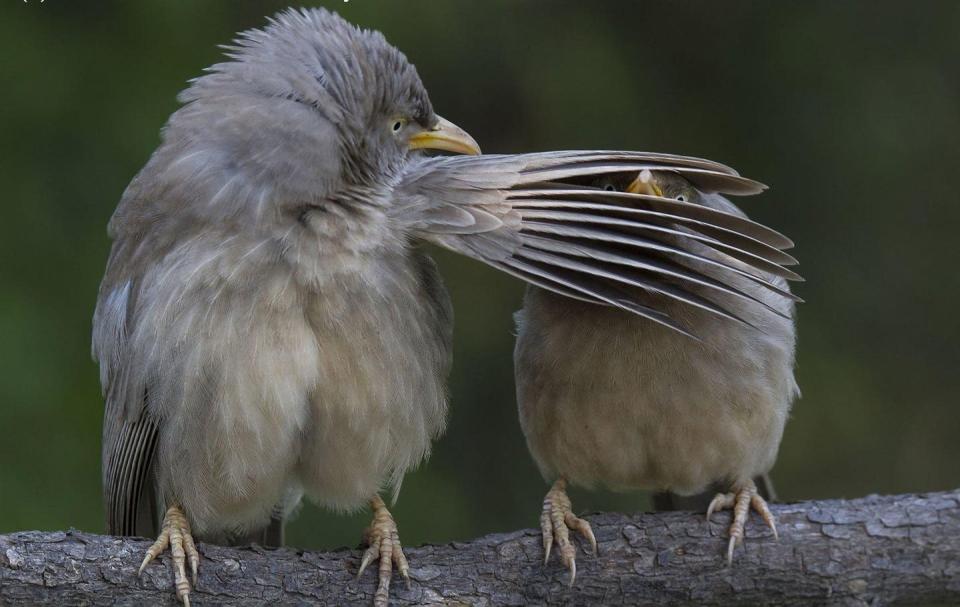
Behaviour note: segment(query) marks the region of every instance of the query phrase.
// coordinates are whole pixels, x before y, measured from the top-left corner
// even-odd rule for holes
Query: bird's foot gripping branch
[[[598,514],[587,516],[600,546],[598,557],[580,554],[576,584],[568,588],[568,570],[555,559],[543,565],[540,530],[525,530],[482,537],[469,542],[406,549],[412,586],[394,585],[391,605],[485,604],[498,605],[621,604],[811,604],[866,605],[904,602],[954,604],[960,601],[960,490],[940,493],[807,502],[771,506],[781,532],[779,541],[756,517],[748,522],[750,536],[731,568],[724,558],[729,517],[718,515],[707,525],[702,513]],[[140,578],[136,571],[150,540],[83,533],[27,531],[0,536],[0,605],[121,604],[168,604],[175,601],[170,567],[149,567]],[[223,547],[200,543],[200,576],[191,596],[203,605],[307,604],[370,605],[378,583],[370,577],[355,579],[361,551],[322,552]]]

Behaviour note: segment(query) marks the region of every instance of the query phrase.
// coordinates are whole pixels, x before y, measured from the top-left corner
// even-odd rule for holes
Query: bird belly
[[[445,427],[447,405],[445,383],[449,359],[449,322],[438,317],[438,311],[424,291],[416,269],[405,262],[392,267],[381,267],[312,301],[308,313],[320,346],[319,381],[310,398],[310,418],[297,472],[307,494],[315,502],[339,510],[350,510],[365,505],[370,498],[388,484],[397,490],[406,470],[422,461],[429,453],[431,442]],[[439,306],[447,306],[445,291]],[[389,266],[397,261],[383,261]]]
[[[766,471],[773,465],[794,390],[791,354],[764,347],[752,329],[714,323],[724,335],[708,335],[702,345],[652,323],[614,310],[587,309],[586,316],[551,314],[549,327],[536,325],[542,310],[534,306],[527,311],[526,326],[518,340],[518,363],[527,369],[522,375],[518,370],[518,396],[522,424],[531,450],[545,477],[562,475],[572,483],[588,487],[600,485],[616,490],[637,489],[669,490],[681,494],[700,492],[713,482],[740,480]],[[711,343],[724,343],[725,349],[714,348]]]
[[[319,350],[312,330],[306,321],[289,284],[288,274],[260,275],[256,290],[223,289],[212,304],[179,314],[168,328],[169,341],[182,344],[169,358],[170,366],[156,392],[155,411],[163,423],[158,452],[157,480],[164,506],[178,502],[188,514],[196,536],[208,541],[225,541],[264,527],[278,508],[295,506],[299,492],[295,472],[303,431],[309,417],[308,394],[318,380]],[[197,297],[196,301],[211,301],[206,297]],[[177,333],[190,337],[176,339]]]

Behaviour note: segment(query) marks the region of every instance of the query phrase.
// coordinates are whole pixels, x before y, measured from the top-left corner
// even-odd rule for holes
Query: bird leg
[[[176,595],[185,607],[190,605],[189,597],[191,586],[187,578],[185,568],[188,560],[191,569],[193,585],[197,584],[199,556],[191,531],[189,523],[183,511],[178,505],[174,504],[167,511],[163,519],[161,531],[157,539],[147,552],[138,571],[138,575],[142,573],[148,564],[161,554],[169,547],[172,555],[174,566]]]
[[[730,537],[727,552],[727,561],[728,565],[732,564],[733,553],[736,545],[742,544],[745,533],[745,526],[751,507],[758,512],[772,531],[775,539],[779,539],[774,518],[765,499],[759,495],[755,483],[750,480],[734,486],[733,490],[729,493],[719,493],[714,497],[707,510],[707,518],[708,522],[714,512],[729,508],[733,508],[733,521],[729,529]]]
[[[544,498],[540,522],[545,553],[544,564],[548,561],[554,541],[556,540],[561,560],[570,572],[569,586],[573,585],[576,575],[575,548],[569,538],[569,529],[575,530],[591,543],[593,556],[597,555],[597,542],[589,522],[574,515],[572,511],[572,504],[566,492],[566,480],[561,477],[553,485]]]
[[[393,566],[394,564],[410,589],[409,567],[400,542],[396,524],[392,516],[382,499],[377,495],[369,502],[373,512],[373,519],[370,525],[364,533],[364,541],[368,547],[364,554],[357,575],[358,579],[370,563],[379,559],[379,583],[374,599],[374,607],[387,607]]]

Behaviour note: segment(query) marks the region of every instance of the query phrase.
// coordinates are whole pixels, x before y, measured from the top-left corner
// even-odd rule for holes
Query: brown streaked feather
[[[640,305],[639,312],[663,322],[666,316],[635,300],[636,293],[623,287],[639,288],[739,321],[742,315],[685,288],[684,284],[707,286],[719,293],[739,295],[746,305],[761,305],[783,315],[771,306],[730,286],[734,276],[746,276],[784,299],[797,301],[776,279],[799,280],[800,276],[785,267],[797,261],[783,250],[794,245],[788,237],[732,212],[656,196],[608,191],[582,184],[604,175],[638,172],[645,169],[674,172],[704,191],[739,195],[756,194],[766,186],[742,177],[729,167],[707,160],[641,152],[554,152],[508,156],[432,158],[413,164],[397,185],[394,192],[396,220],[411,226],[415,234],[560,294],[626,309],[622,302]],[[708,277],[681,260],[708,264],[714,271]],[[702,255],[704,245],[724,254],[716,256]]]
[[[719,316],[751,326],[751,324],[733,312],[704,297],[699,296],[673,284],[659,280],[647,273],[619,269],[599,264],[589,264],[566,257],[524,247],[516,256],[550,266],[555,266],[576,272],[582,272],[603,279],[610,280],[664,296],[713,313]]]
[[[688,251],[682,247],[681,239],[664,240],[639,237],[629,238],[619,233],[600,229],[595,231],[586,227],[586,231],[558,230],[554,231],[553,239],[574,242],[582,238],[602,241],[606,247],[621,245],[626,248],[646,249],[648,254],[671,254],[693,260],[743,276],[788,299],[800,301],[799,297],[782,288],[769,278],[749,271],[743,267],[717,259]],[[547,229],[540,224],[531,222],[525,225],[528,232],[543,231]],[[522,236],[523,242],[527,242],[527,236]],[[569,235],[569,239],[559,235],[560,234]],[[560,224],[554,221],[551,226]]]
[[[639,194],[631,194],[623,192],[589,191],[582,189],[570,189],[568,184],[558,184],[557,189],[521,190],[510,195],[514,208],[559,208],[586,209],[600,213],[633,215],[637,214],[653,217],[662,217],[687,224],[727,230],[755,240],[780,250],[790,249],[795,245],[790,239],[776,231],[746,218],[708,207],[668,198]]]
[[[731,266],[721,261],[712,259],[685,249],[680,245],[638,236],[625,235],[619,232],[600,228],[588,228],[557,223],[531,222],[524,224],[524,231],[592,241],[597,241],[606,245],[621,245],[625,247],[671,254],[689,258],[718,267],[722,269],[730,270]],[[753,259],[754,263],[763,266],[757,269],[785,278],[790,279],[797,275],[791,271],[764,260]]]
[[[727,285],[691,268],[660,259],[631,254],[627,252],[618,252],[572,243],[561,243],[548,238],[542,238],[528,235],[524,240],[527,247],[562,255],[590,259],[597,262],[624,266],[670,278],[680,285],[687,283],[708,288],[753,302],[769,309],[772,313],[785,318],[789,316],[753,295],[739,288]],[[519,254],[523,257],[523,249]]]
[[[700,339],[685,329],[666,314],[644,305],[634,302],[629,294],[608,284],[581,276],[565,277],[563,269],[552,268],[547,272],[534,263],[517,258],[501,264],[490,264],[494,267],[528,282],[533,285],[555,293],[590,303],[613,306],[635,314],[667,327],[697,341]]]
[[[668,170],[679,174],[703,191],[720,191],[734,195],[751,195],[760,193],[765,189],[764,185],[738,175],[676,165],[666,166],[659,164],[643,164],[626,162],[620,163],[610,163],[596,162],[564,166],[548,169],[525,171],[525,175],[533,177],[540,181],[554,181],[583,176],[594,177],[610,173],[637,172],[645,170],[658,171]]]
[[[786,253],[735,233],[723,230],[716,232],[723,240],[707,235],[702,227],[683,231],[676,229],[672,223],[666,222],[637,221],[589,213],[582,213],[553,209],[524,209],[518,211],[522,219],[544,220],[576,225],[601,225],[629,233],[655,233],[696,239],[727,254],[735,253],[751,259],[756,258],[758,262],[766,262],[776,265],[796,265],[796,260]]]

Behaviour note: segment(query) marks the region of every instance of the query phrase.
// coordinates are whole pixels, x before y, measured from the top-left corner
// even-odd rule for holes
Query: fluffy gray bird
[[[753,480],[773,467],[790,406],[799,392],[793,374],[795,338],[794,301],[785,279],[799,278],[781,265],[795,263],[783,250],[793,245],[787,238],[750,222],[738,208],[718,193],[723,187],[695,187],[689,177],[673,172],[643,170],[638,173],[603,176],[589,184],[607,191],[639,194],[642,199],[632,211],[650,224],[643,229],[624,230],[617,221],[608,222],[604,229],[617,229],[626,246],[619,256],[606,256],[609,274],[619,276],[630,299],[656,312],[644,315],[584,304],[535,287],[528,288],[517,322],[515,369],[520,420],[531,452],[545,478],[556,481],[544,499],[540,521],[547,560],[555,541],[573,584],[576,573],[575,549],[569,538],[571,528],[586,538],[596,553],[596,541],[588,522],[574,515],[565,489],[568,482],[587,488],[602,486],[615,490],[646,489],[692,495],[717,484],[726,488],[708,506],[707,517],[721,508],[734,508],[727,554],[728,563],[741,540],[750,507],[758,511],[777,536],[774,520]],[[652,267],[662,270],[662,284],[650,284]]]
[[[425,157],[423,148],[478,154],[477,145],[466,133],[436,115],[414,67],[378,33],[360,30],[323,9],[280,13],[267,27],[240,34],[225,62],[212,66],[180,95],[183,106],[169,118],[159,147],[125,192],[108,227],[113,242],[94,317],[93,354],[100,363],[105,406],[103,431],[103,487],[110,533],[159,535],[140,568],[170,547],[177,595],[186,604],[199,566],[195,541],[280,543],[283,519],[303,496],[338,511],[370,506],[374,513],[360,570],[379,558],[378,605],[386,605],[393,565],[408,577],[397,528],[378,492],[392,486],[395,497],[405,471],[423,460],[445,424],[452,319],[448,299],[432,261],[414,245],[425,240],[458,251],[559,294],[641,313],[647,310],[620,296],[617,283],[595,273],[606,262],[569,250],[572,243],[601,254],[619,247],[618,239],[585,233],[583,223],[608,221],[631,194],[566,216],[555,205],[603,201],[603,192],[573,183],[616,171],[675,170],[706,186],[753,193],[759,185],[712,161],[638,152],[559,152],[511,156]]]
[[[179,96],[185,106],[170,117],[159,148],[126,190],[108,228],[114,241],[95,313],[93,351],[100,364],[106,403],[103,438],[103,484],[110,532],[120,535],[161,533],[140,569],[169,546],[175,559],[177,596],[188,604],[187,561],[196,583],[198,556],[193,540],[280,543],[281,520],[304,495],[330,508],[347,511],[369,503],[374,512],[361,569],[380,558],[379,603],[385,603],[393,563],[408,576],[395,524],[378,492],[388,484],[398,488],[404,472],[428,455],[431,440],[443,431],[447,406],[445,381],[450,362],[451,310],[432,260],[410,246],[410,234],[392,219],[393,190],[417,148],[480,153],[469,135],[436,115],[414,67],[378,33],[361,31],[329,12],[288,10],[264,29],[243,33],[228,53],[230,60],[212,67]]]

